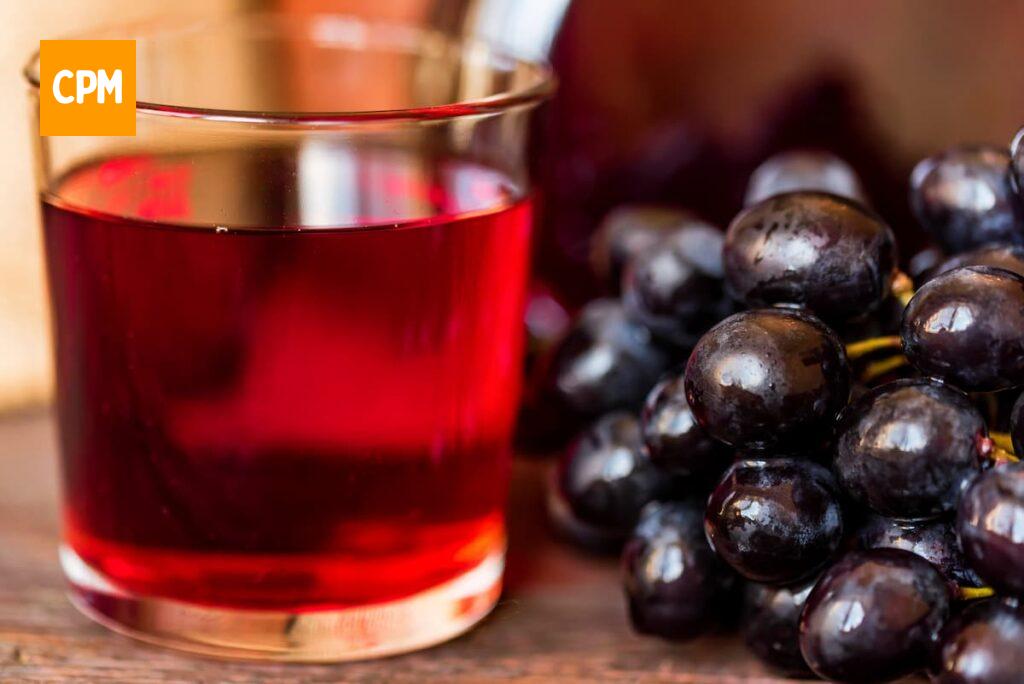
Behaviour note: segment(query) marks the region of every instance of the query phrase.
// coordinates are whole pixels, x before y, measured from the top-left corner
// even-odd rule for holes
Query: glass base
[[[499,598],[504,561],[504,551],[495,552],[469,571],[437,587],[403,599],[349,609],[299,612],[235,609],[206,606],[170,599],[141,596],[120,588],[86,562],[67,545],[60,546],[61,565],[71,586],[69,597],[77,609],[91,619],[115,631],[146,642],[211,656],[246,659],[315,662],[334,662],[392,655],[433,646],[465,632],[489,613]]]

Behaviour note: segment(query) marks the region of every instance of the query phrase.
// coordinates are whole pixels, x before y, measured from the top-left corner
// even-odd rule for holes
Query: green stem
[[[894,335],[871,338],[847,344],[846,349],[847,357],[853,361],[873,352],[884,349],[901,350],[901,340],[899,336]]]

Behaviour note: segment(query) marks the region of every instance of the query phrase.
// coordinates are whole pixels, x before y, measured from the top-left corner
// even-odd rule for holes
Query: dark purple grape
[[[692,347],[704,332],[735,309],[724,289],[721,257],[723,234],[714,226],[692,219],[666,235],[654,245],[636,255],[627,266],[623,277],[622,290],[623,303],[627,311],[661,338],[679,347]]]
[[[1014,184],[1019,200],[1024,201],[1024,128],[1018,131],[1011,144],[1011,152],[1012,160],[1011,165]]]
[[[1024,679],[1024,609],[1005,600],[991,599],[972,604],[943,627],[935,654],[932,675],[932,684],[1020,684]]]
[[[1024,456],[1024,392],[1017,399],[1012,408],[1010,418],[1010,431],[1014,452],[1020,456]]]
[[[1024,383],[1024,277],[1005,270],[984,266],[970,266],[949,271],[932,279],[918,290],[905,311],[901,327],[903,349],[910,361],[924,374],[940,378],[966,391],[992,391],[1012,388]]]
[[[957,531],[965,557],[970,565],[986,582],[1002,592],[1024,597],[1024,463],[1001,464],[977,477],[961,498],[957,518]]]
[[[966,563],[960,548],[952,522],[945,520],[917,521],[899,521],[873,514],[858,532],[858,542],[864,549],[885,548],[902,549],[916,554],[936,565],[949,581],[963,587],[980,587],[985,584]]]
[[[784,450],[814,443],[829,433],[836,416],[848,399],[850,384],[850,373],[844,349],[835,333],[810,314],[786,309],[765,309],[738,313],[721,322],[701,338],[689,359],[685,373],[685,385],[688,400],[695,416],[708,433],[736,449],[749,451]]]
[[[696,506],[676,502],[668,503],[653,502],[644,509],[632,536],[623,548],[622,561],[625,589],[631,621],[636,631],[671,639],[686,639],[695,637],[716,626],[726,594],[735,578],[715,555],[704,538],[702,527],[702,511]]]
[[[794,586],[780,587],[748,581],[746,586],[743,617],[741,627],[744,640],[748,648],[763,661],[788,676],[803,677],[811,673],[800,651],[799,644],[799,619],[807,598],[816,582],[816,578]]]
[[[623,408],[638,408],[651,388],[670,365],[670,355],[655,342],[647,328],[630,319],[619,302],[611,300],[595,300],[584,307],[572,328],[555,353],[550,371],[550,385],[554,394],[578,414],[593,418],[612,410]]]
[[[897,549],[876,549],[850,553],[825,572],[807,599],[799,627],[801,652],[810,668],[820,677],[847,682],[880,682],[907,675],[925,666],[939,632],[950,612],[951,588],[937,567],[915,554]]]
[[[809,192],[797,192],[774,197],[748,208],[735,218],[727,231],[723,255],[727,291],[735,298],[752,307],[780,304],[805,306],[823,319],[836,322],[859,317],[875,309],[889,294],[896,264],[896,246],[892,231],[880,217],[860,204],[834,195]]]
[[[669,492],[671,488],[670,477],[652,464],[643,445],[639,423],[635,417],[627,413],[618,412],[604,416],[582,433],[564,454],[559,464],[553,488],[549,494],[549,508],[553,521],[571,538],[586,546],[599,547],[613,546],[625,539],[636,522],[640,511],[645,504]]]
[[[643,437],[652,461],[659,467],[675,475],[683,476],[702,475],[720,473],[732,460],[732,452],[705,432],[696,421],[686,398],[683,377],[679,375],[662,380],[649,394],[641,417]]]
[[[866,203],[866,199],[860,182],[854,170],[842,159],[827,151],[809,150],[795,150],[774,155],[757,167],[750,177],[744,201],[744,206],[751,206],[776,195],[798,191],[816,191],[829,193]]]
[[[957,255],[946,260],[933,270],[930,277],[959,268],[969,266],[988,266],[1008,270],[1024,277],[1024,246],[1004,243],[993,243]]]
[[[626,265],[637,255],[653,246],[670,231],[694,219],[692,214],[681,209],[658,205],[623,205],[609,212],[602,221],[591,242],[591,263],[596,274],[608,283],[614,292],[618,291]]]
[[[705,531],[711,545],[721,558],[741,575],[754,581],[772,583],[789,583],[803,579],[817,572],[838,548],[843,535],[843,521],[838,490],[833,476],[826,468],[808,461],[780,458],[779,459],[738,461],[730,467],[709,498],[705,519]]]
[[[981,145],[956,147],[918,162],[911,175],[910,204],[919,222],[951,253],[955,254],[992,242],[1024,243],[1024,229],[1018,216],[1017,201],[1011,185],[1010,156],[1005,148]]]
[[[937,381],[926,379],[907,379],[893,382],[871,390],[844,410],[838,426],[834,467],[840,483],[853,499],[886,516],[907,519],[929,518],[953,511],[963,487],[982,466],[982,441],[987,435],[984,419],[966,395]]]

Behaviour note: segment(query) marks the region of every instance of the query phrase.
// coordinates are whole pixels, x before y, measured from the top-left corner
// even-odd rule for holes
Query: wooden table
[[[628,628],[614,559],[594,558],[553,541],[545,526],[540,483],[546,464],[524,460],[517,463],[512,497],[511,542],[506,594],[493,614],[469,634],[432,650],[383,660],[327,666],[263,664],[202,659],[148,646],[113,634],[83,618],[67,603],[56,557],[58,530],[54,423],[47,413],[0,418],[0,682],[372,682],[480,682],[498,679],[569,682],[783,682],[754,661],[734,637],[712,637],[683,645],[636,637]]]

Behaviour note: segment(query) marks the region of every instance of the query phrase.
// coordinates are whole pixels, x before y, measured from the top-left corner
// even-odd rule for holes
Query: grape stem
[[[879,350],[888,349],[902,351],[900,336],[893,335],[870,338],[846,344],[847,357],[852,361]],[[892,294],[900,303],[905,308],[915,294],[913,281],[907,274],[897,270],[894,275],[891,287]],[[904,364],[893,359],[884,359],[877,364],[880,370],[876,371],[879,376]]]
[[[901,354],[876,361],[867,364],[859,378],[862,382],[867,383],[885,375],[894,370],[901,368],[909,363],[905,356]]]
[[[1000,443],[1008,441],[1008,436],[1003,433],[991,433],[990,435],[977,437],[977,448],[979,455],[983,461],[1017,463],[1020,459],[1012,452],[1012,443],[1009,449],[1003,447]]]
[[[1015,455],[1015,450],[1012,443],[1012,439],[1009,433],[1002,432],[990,431],[989,433],[989,437],[996,446],[1003,450]]]
[[[961,587],[959,589],[960,598],[964,600],[973,600],[991,597],[995,594],[994,590],[990,587]]]
[[[893,335],[870,338],[847,344],[846,349],[847,357],[853,361],[878,350],[886,349],[901,350],[901,340],[899,336]]]
[[[897,271],[894,276],[892,283],[891,290],[894,297],[900,302],[903,307],[907,306],[915,293],[914,285],[912,279],[905,273],[901,271]]]

